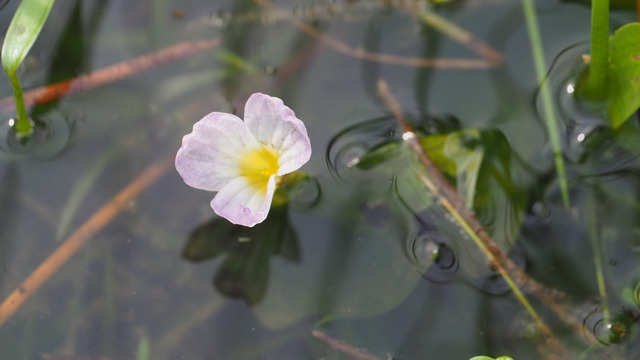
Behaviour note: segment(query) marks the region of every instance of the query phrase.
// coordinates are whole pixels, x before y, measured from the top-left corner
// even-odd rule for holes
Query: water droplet
[[[416,137],[415,133],[412,131],[407,131],[402,134],[402,138],[404,141],[408,141]]]
[[[569,94],[573,94],[575,90],[575,85],[573,83],[569,83],[566,87],[566,92]]]

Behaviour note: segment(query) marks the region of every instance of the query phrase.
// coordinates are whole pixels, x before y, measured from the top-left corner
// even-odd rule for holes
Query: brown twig
[[[30,107],[47,103],[54,101],[64,96],[81,92],[111,83],[119,80],[151,69],[155,67],[217,46],[220,42],[219,37],[209,40],[184,42],[164,48],[158,51],[123,62],[112,65],[105,68],[64,81],[34,89],[24,93],[25,106]],[[15,110],[14,96],[0,99],[0,111],[11,112]]]
[[[578,329],[575,325],[576,321],[569,316],[566,307],[562,306],[553,298],[549,296],[550,291],[545,287],[526,275],[524,271],[500,249],[477,219],[472,210],[466,207],[464,200],[444,176],[425,152],[416,133],[389,90],[385,81],[379,78],[378,85],[379,93],[403,130],[403,139],[408,145],[428,174],[429,178],[421,174],[417,175],[430,192],[437,198],[439,203],[455,218],[459,218],[460,225],[464,227],[468,226],[469,230],[480,240],[480,248],[486,255],[490,263],[502,276],[512,289],[519,300],[530,313],[553,353],[563,355],[566,351],[551,331],[544,323],[524,297],[520,294],[516,284],[524,284],[523,289],[527,289],[546,302],[551,304],[550,308],[555,311],[562,311],[558,314],[569,322],[574,331]]]
[[[317,330],[312,330],[312,335],[325,343],[335,350],[341,351],[342,352],[357,360],[380,360],[380,359],[370,354],[365,350],[356,348],[352,346],[344,341],[329,336],[322,332]]]
[[[97,211],[75,232],[68,238],[19,285],[0,305],[0,328],[20,307],[27,300],[63,265],[98,232],[117,216],[126,207],[129,200],[137,196],[155,182],[169,169],[172,162],[172,158],[162,158],[151,165]]]
[[[356,58],[390,64],[414,67],[432,67],[444,69],[482,69],[491,68],[500,64],[498,63],[484,59],[473,59],[445,58],[429,59],[413,57],[395,56],[397,55],[370,52],[366,50],[354,48],[343,42],[337,39],[322,33],[313,27],[292,17],[290,20],[294,26],[303,32],[317,39],[336,51],[345,55]],[[273,4],[267,0],[253,0],[258,4],[269,10],[273,9]]]

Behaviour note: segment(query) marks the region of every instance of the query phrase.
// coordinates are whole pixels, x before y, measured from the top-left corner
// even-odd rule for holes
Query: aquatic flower
[[[310,159],[311,151],[310,141],[304,124],[289,107],[285,106],[281,99],[256,92],[246,102],[243,120],[232,114],[217,112],[210,113],[196,123],[191,133],[184,136],[175,160],[176,169],[187,185],[199,189],[218,192],[210,203],[215,213],[236,224],[251,227],[265,220],[269,211],[273,196],[281,176],[297,170]]]

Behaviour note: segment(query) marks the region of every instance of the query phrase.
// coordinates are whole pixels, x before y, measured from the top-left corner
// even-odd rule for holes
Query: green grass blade
[[[47,18],[55,0],[22,0],[11,22],[6,34],[1,55],[3,68],[9,73],[12,73],[16,71],[37,38]]]
[[[565,207],[570,207],[570,202],[568,185],[562,152],[558,121],[557,121],[553,107],[553,102],[548,82],[546,79],[546,71],[547,69],[544,57],[544,50],[542,44],[538,22],[533,0],[522,0],[523,8],[532,50],[534,64],[538,81],[540,84],[540,93],[543,109],[543,114],[551,145],[559,184],[563,201]]]

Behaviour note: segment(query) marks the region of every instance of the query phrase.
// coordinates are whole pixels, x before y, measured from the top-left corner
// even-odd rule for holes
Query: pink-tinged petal
[[[214,191],[221,190],[230,180],[238,176],[238,158],[248,150],[259,146],[258,142],[243,121],[234,115],[225,113],[214,112],[207,115],[195,124],[191,133],[184,136],[182,142],[182,147],[178,150],[175,162],[176,169],[187,185],[203,190]]]
[[[304,123],[296,117],[294,112],[283,103],[281,99],[260,93],[255,93],[249,97],[245,106],[244,120],[250,130],[259,142],[272,147],[279,155],[279,170],[276,175],[283,175],[296,170],[308,161],[311,155],[311,146]]]
[[[260,189],[247,183],[244,178],[240,177],[233,179],[224,186],[217,194],[211,202],[211,206],[215,213],[235,224],[244,226],[251,227],[265,220],[269,212],[276,185],[275,180],[275,176],[271,176],[266,187],[266,191]]]

